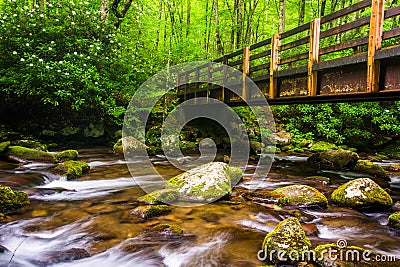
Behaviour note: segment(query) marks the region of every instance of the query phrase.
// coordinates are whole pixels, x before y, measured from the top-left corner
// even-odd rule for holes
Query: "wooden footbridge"
[[[224,65],[230,66],[239,70],[254,81],[271,104],[312,103],[355,101],[369,101],[400,100],[400,6],[385,9],[384,0],[365,0],[323,17],[314,19],[310,22],[281,34],[275,34],[270,38],[214,60],[217,64],[204,64],[178,75],[178,81],[177,94],[181,101],[199,97],[214,98],[223,101],[229,105],[243,105],[245,99],[247,103],[257,105],[258,101],[252,89],[243,81],[239,95],[227,90],[224,85],[224,80],[230,79],[226,75]],[[220,81],[220,85],[215,86],[216,81]],[[196,82],[200,80],[208,81],[202,83]]]

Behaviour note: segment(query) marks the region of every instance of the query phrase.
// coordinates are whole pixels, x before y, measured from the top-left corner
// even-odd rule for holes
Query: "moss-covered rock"
[[[66,159],[71,160],[76,160],[79,154],[77,150],[66,150],[61,152],[60,152],[54,156],[59,161]]]
[[[114,144],[113,149],[114,153],[119,154],[123,154],[125,150],[126,153],[133,153],[138,150],[146,149],[147,148],[145,144],[144,144],[138,140],[131,136],[127,136],[120,139]]]
[[[338,148],[335,144],[327,142],[322,141],[318,141],[318,142],[313,143],[309,149],[312,152],[320,152],[332,150],[338,149]]]
[[[6,154],[9,160],[13,161],[22,162],[39,162],[52,163],[57,162],[57,159],[51,154],[50,153],[34,149],[20,146],[10,146],[7,151]]]
[[[308,207],[319,207],[326,208],[328,204],[328,201],[326,197],[316,189],[312,187],[305,185],[290,185],[274,190],[271,195],[275,195],[279,196],[278,198],[278,203],[281,205],[297,206]]]
[[[348,182],[342,185],[333,192],[331,196],[332,201],[336,204],[340,206],[344,206],[359,209],[388,209],[392,207],[393,203],[392,199],[388,193],[372,180],[368,178],[360,178]]]
[[[327,151],[321,152],[312,156],[308,159],[308,162],[316,165],[323,169],[339,170],[348,169],[353,169],[357,162],[359,158],[358,154],[354,152],[347,150],[329,150]]]
[[[253,152],[253,153],[258,154],[260,154],[264,146],[261,142],[253,140],[252,140],[248,143],[250,143],[250,147]]]
[[[220,162],[213,162],[201,165],[182,174],[176,176],[172,178],[165,184],[165,188],[171,188],[175,189],[184,196],[191,199],[201,201],[212,201],[227,195],[230,195],[232,191],[231,187],[235,182],[239,181],[242,175],[242,171],[236,167],[230,167],[228,164]]]
[[[354,168],[355,171],[358,171],[364,173],[369,174],[373,176],[383,178],[388,181],[390,181],[390,177],[389,177],[384,169],[379,165],[372,162],[368,160],[358,160],[358,161],[355,167]]]
[[[268,253],[267,259],[273,258],[269,263],[277,264],[282,263],[281,259],[286,257],[287,261],[282,261],[288,263],[295,264],[300,261],[303,252],[310,250],[311,246],[311,242],[307,237],[298,219],[292,217],[282,221],[276,226],[274,230],[266,235],[264,241],[262,245],[262,249]],[[285,257],[278,258],[279,251],[281,256]],[[271,253],[274,251],[276,253]]]
[[[4,142],[1,142],[0,145],[0,154],[2,154],[6,152],[10,145],[10,142],[8,141]]]
[[[26,205],[30,204],[30,202],[29,198],[27,194],[21,191],[15,191],[13,190],[9,187],[0,186],[0,212],[3,213],[9,211],[14,211]]]
[[[54,172],[57,174],[61,175],[66,176],[67,179],[74,179],[78,178],[89,171],[90,170],[90,166],[85,162],[80,161],[76,161],[70,160],[59,164],[58,166],[54,168]]]
[[[400,211],[399,211],[397,212],[396,212],[390,215],[388,219],[388,225],[392,226],[396,228],[400,229]]]
[[[339,247],[335,244],[326,244],[317,246],[314,250],[315,254],[316,262],[319,266],[346,267],[357,267],[361,266],[376,267],[397,267],[399,262],[387,262],[381,261],[382,257],[382,254],[356,246],[351,246]]]
[[[15,140],[15,145],[24,147],[28,148],[37,149],[35,150],[47,151],[47,145],[41,143],[37,141],[31,140],[17,140],[16,142]],[[14,142],[13,143],[14,145]]]
[[[178,226],[169,224],[161,224],[154,226],[151,230],[152,232],[156,232],[165,235],[181,235],[183,234],[183,230]]]
[[[11,222],[11,217],[8,216],[2,213],[0,213],[0,223],[6,223]],[[0,246],[0,253],[4,252],[5,251],[1,251],[1,244]]]
[[[177,200],[179,196],[178,192],[174,189],[164,189],[160,190],[157,190],[145,195],[138,198],[137,200],[144,203],[152,205],[155,204],[159,204],[163,203],[168,204],[173,202]]]
[[[145,220],[162,214],[171,211],[171,207],[167,205],[147,205],[145,206],[140,206],[134,209],[131,214],[133,215],[136,220]]]

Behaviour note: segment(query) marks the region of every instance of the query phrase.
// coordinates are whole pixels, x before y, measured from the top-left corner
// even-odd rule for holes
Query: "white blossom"
[[[22,62],[26,60],[23,58],[20,59],[21,63]]]
[[[18,53],[15,51],[13,51],[13,54],[16,55]]]

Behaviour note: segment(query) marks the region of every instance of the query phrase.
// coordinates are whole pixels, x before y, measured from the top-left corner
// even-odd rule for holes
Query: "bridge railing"
[[[282,99],[290,97],[308,97],[327,96],[341,94],[351,94],[374,93],[381,91],[400,90],[400,65],[399,60],[393,57],[400,56],[400,33],[399,22],[400,10],[399,6],[385,10],[384,0],[365,0],[358,3],[320,18],[315,18],[310,22],[281,34],[275,34],[271,38],[218,58],[214,62],[230,66],[237,69],[254,80],[262,91],[264,95],[270,99]],[[225,102],[243,101],[242,99],[252,100],[254,96],[248,89],[244,82],[241,96],[224,89],[223,81],[229,80],[223,65],[205,64],[194,69],[185,72],[178,75],[178,83],[184,84],[177,88],[177,94],[184,100],[197,97],[212,97]],[[201,78],[209,83],[193,83]],[[212,86],[217,81],[222,82],[222,86]]]

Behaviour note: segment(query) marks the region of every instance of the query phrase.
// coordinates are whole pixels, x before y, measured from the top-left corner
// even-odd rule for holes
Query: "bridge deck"
[[[177,96],[183,101],[191,98],[202,97],[212,97],[220,100],[230,105],[242,105],[246,102],[257,104],[259,98],[245,82],[238,84],[241,88],[240,93],[234,93],[227,89],[225,84],[230,78],[223,66],[226,65],[235,68],[254,81],[271,104],[309,103],[357,101],[400,100],[400,6],[395,7],[385,10],[384,0],[365,0],[358,3],[323,17],[314,19],[311,22],[281,34],[275,34],[271,38],[249,46],[217,59],[213,62],[221,64],[205,64],[183,73],[178,76]]]

